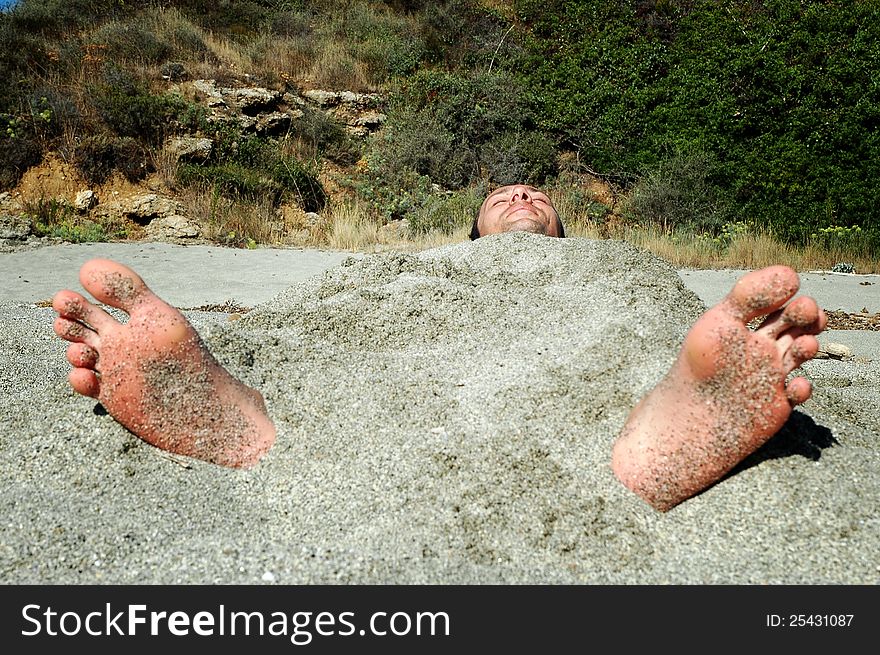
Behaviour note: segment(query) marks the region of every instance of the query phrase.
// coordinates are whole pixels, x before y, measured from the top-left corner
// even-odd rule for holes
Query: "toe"
[[[82,395],[94,398],[97,398],[99,394],[99,382],[96,374],[94,370],[83,368],[73,368],[69,374],[69,381],[74,391]]]
[[[783,306],[797,291],[799,287],[799,279],[797,273],[792,269],[786,266],[774,266],[751,272],[739,280],[725,299],[727,305],[737,319],[746,322],[760,316],[769,314]]]
[[[790,346],[783,355],[782,361],[784,370],[786,375],[798,367],[805,362],[813,358],[817,354],[819,347],[819,343],[815,336],[811,335],[801,335],[793,340]]]
[[[67,359],[71,365],[77,368],[81,368],[94,369],[97,363],[98,357],[98,352],[93,348],[83,343],[72,343],[68,348],[66,353]]]
[[[89,325],[98,332],[111,328],[120,324],[105,311],[87,300],[80,294],[65,290],[55,294],[52,304],[53,308],[61,317]]]
[[[789,403],[793,406],[800,405],[810,398],[812,390],[811,383],[806,379],[802,377],[795,377],[786,385],[786,392]]]
[[[132,270],[126,266],[111,260],[101,259],[94,259],[85,263],[80,270],[80,282],[89,293],[101,302],[128,312],[152,295],[143,280]]]
[[[790,303],[783,309],[772,313],[761,325],[757,331],[773,338],[777,337],[784,331],[793,328],[807,328],[817,325],[820,311],[815,301],[811,298],[803,296],[796,299]]]
[[[54,322],[53,328],[57,335],[63,339],[71,342],[88,344],[91,348],[97,349],[99,345],[99,339],[97,333],[92,330],[81,323],[60,317],[57,317]]]

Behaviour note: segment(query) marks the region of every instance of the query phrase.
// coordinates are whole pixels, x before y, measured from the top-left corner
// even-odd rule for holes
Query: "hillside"
[[[522,180],[549,187],[574,234],[626,236],[635,228],[659,234],[674,244],[696,243],[714,257],[745,236],[861,262],[876,260],[880,232],[876,218],[880,102],[873,82],[880,70],[880,7],[873,3],[831,2],[575,1],[498,1],[246,0],[241,2],[78,0],[23,0],[0,18],[0,36],[7,45],[0,57],[0,192],[0,234],[78,240],[127,238],[200,239],[241,246],[263,243],[363,248],[379,243],[420,244],[461,239],[487,187]]]

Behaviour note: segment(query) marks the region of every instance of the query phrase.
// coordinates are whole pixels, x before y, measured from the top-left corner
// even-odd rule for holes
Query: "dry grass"
[[[356,92],[372,92],[377,91],[379,87],[370,78],[366,65],[353,57],[344,43],[333,40],[324,44],[311,66],[304,81],[316,88],[344,89]]]
[[[175,189],[177,184],[177,180],[179,165],[178,155],[166,146],[152,151],[152,161],[156,172],[155,174],[162,186],[167,189]]]
[[[280,245],[282,241],[283,222],[279,220],[271,201],[264,199],[246,202],[222,197],[207,189],[192,188],[185,191],[181,199],[187,208],[189,218],[202,227],[202,233],[205,238],[225,245],[253,247],[258,244]]]
[[[309,44],[297,39],[285,38],[269,35],[264,35],[255,40],[247,46],[247,58],[262,77],[282,81],[303,79],[308,76],[313,64],[314,56]]]
[[[839,262],[850,262],[858,273],[880,273],[880,259],[865,252],[850,252],[840,249],[828,249],[815,244],[799,247],[782,243],[766,233],[736,235],[725,248],[717,247],[697,238],[686,238],[654,230],[627,228],[616,235],[640,248],[650,251],[678,267],[711,269],[715,268],[756,269],[775,264],[785,264],[799,271],[820,270],[829,270]]]

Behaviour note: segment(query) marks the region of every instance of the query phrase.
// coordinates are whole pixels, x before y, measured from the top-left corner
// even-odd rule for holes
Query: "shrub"
[[[292,195],[305,211],[318,211],[325,205],[326,195],[322,186],[317,178],[315,171],[293,157],[280,157],[272,168],[273,178],[287,193]]]
[[[136,140],[129,137],[116,138],[111,136],[100,134],[83,139],[75,146],[73,154],[74,164],[89,184],[101,184],[107,180],[114,171],[118,171],[132,182],[142,179],[154,169],[148,151]]]
[[[352,165],[360,159],[362,153],[361,145],[346,132],[339,123],[328,116],[325,112],[306,107],[303,116],[293,124],[292,134],[302,140],[305,146],[312,150],[315,156],[320,156],[340,165]]]
[[[178,117],[190,111],[189,106],[181,97],[169,94],[156,95],[151,92],[131,74],[115,66],[105,66],[104,83],[90,88],[91,100],[105,124],[118,135],[139,138],[151,144],[158,144],[166,134],[176,128]]]
[[[35,133],[45,140],[53,139],[60,136],[66,132],[74,132],[81,128],[83,121],[79,108],[74,100],[62,90],[44,85],[39,85],[24,96],[24,103]]]
[[[127,237],[127,231],[124,223],[111,221],[104,224],[79,216],[69,205],[60,202],[55,199],[46,199],[42,198],[25,206],[26,213],[32,220],[35,233],[39,236],[49,236],[73,242],[99,242]]]
[[[385,175],[371,168],[354,185],[359,195],[374,207],[378,213],[387,220],[396,220],[404,218],[427,203],[433,191],[431,179],[408,169],[397,171],[393,176]]]
[[[673,230],[683,229],[687,231],[717,235],[722,226],[731,216],[731,208],[723,201],[716,187],[712,183],[713,159],[704,152],[691,150],[679,152],[661,163],[639,180],[631,191],[622,208],[624,216],[639,223],[652,224]]]
[[[533,132],[521,133],[507,132],[482,145],[480,151],[480,159],[490,178],[503,185],[521,182],[535,185],[539,185],[548,177],[556,173],[556,144],[544,134]]]
[[[480,178],[483,169],[490,179],[501,181],[517,174],[532,174],[534,182],[541,182],[555,167],[555,154],[548,138],[536,133],[533,99],[520,80],[505,72],[464,75],[428,71],[417,74],[393,99],[383,137],[376,142],[375,156],[393,170],[408,168],[448,188],[461,188]]]
[[[237,197],[253,198],[268,196],[276,203],[281,193],[281,189],[271,178],[260,171],[235,163],[223,163],[210,165],[182,164],[178,170],[178,180],[184,187],[199,184],[210,186],[219,194]]]
[[[159,64],[172,54],[172,48],[169,43],[161,39],[150,29],[137,23],[136,19],[132,18],[124,22],[113,21],[105,24],[96,30],[90,37],[93,42],[107,46],[106,56],[113,61],[126,61],[150,64]]]
[[[205,165],[184,164],[178,168],[178,181],[185,186],[199,184],[212,187],[216,192],[234,198],[253,198],[268,197],[274,205],[286,197],[294,199],[307,211],[317,211],[325,205],[326,197],[315,170],[292,156],[282,154],[280,144],[275,141],[253,136],[243,136],[233,125],[219,127],[215,134],[215,144],[210,161]]]
[[[138,140],[128,137],[123,137],[114,140],[113,147],[116,168],[131,182],[139,181],[155,170],[151,157],[147,149]]]
[[[130,137],[119,138],[101,134],[84,138],[75,147],[73,153],[73,163],[89,184],[102,184],[117,170],[131,182],[141,180],[154,170],[149,154],[142,144]]]
[[[458,228],[470,226],[477,215],[484,199],[487,189],[485,185],[477,185],[457,192],[430,195],[422,205],[408,214],[410,228],[414,234],[422,235],[434,231],[451,234]]]
[[[115,168],[116,162],[113,139],[105,135],[95,135],[84,139],[75,146],[73,156],[74,165],[82,174],[86,181],[92,184],[101,184],[110,176]]]

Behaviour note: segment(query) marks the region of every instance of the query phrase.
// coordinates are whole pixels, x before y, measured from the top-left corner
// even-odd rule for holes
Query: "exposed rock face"
[[[33,227],[30,218],[23,214],[21,204],[8,192],[2,192],[0,196],[0,246],[15,246],[26,240],[31,235]]]
[[[184,216],[173,214],[174,215],[162,216],[150,221],[146,229],[147,234],[152,238],[161,241],[172,241],[182,239],[190,239],[200,236],[200,228]]]
[[[170,139],[166,144],[166,150],[179,162],[202,162],[207,160],[210,156],[213,149],[213,140],[208,138],[190,137],[179,137]]]
[[[24,240],[31,234],[32,226],[30,219],[23,215],[0,213],[0,241],[20,241]]]
[[[247,133],[263,136],[281,136],[295,128],[296,122],[304,118],[307,112],[322,112],[355,137],[365,137],[381,128],[386,119],[381,110],[382,100],[378,94],[363,94],[346,91],[310,90],[300,94],[293,91],[280,91],[254,85],[221,86],[215,80],[205,79],[188,80],[189,73],[182,64],[170,62],[161,68],[163,77],[171,83],[172,91],[199,103],[208,109],[208,121],[219,125],[232,124]],[[113,201],[103,198],[100,203],[94,191],[82,188],[78,181],[74,187],[47,191],[58,201],[99,222],[104,218],[131,220],[143,227],[150,238],[170,241],[192,239],[202,236],[200,226],[187,217],[185,206],[172,198],[154,192],[125,197],[112,190]],[[0,195],[0,242],[8,242],[9,247],[17,248],[29,240],[34,240],[32,223],[22,212],[22,207],[6,192]],[[169,138],[165,144],[165,152],[174,162],[203,164],[210,161],[216,147],[214,139],[197,134]],[[285,216],[280,222],[279,233],[294,230],[307,233],[320,223],[321,217],[316,214],[304,214],[293,227]],[[408,229],[404,222],[387,227],[382,237],[393,241]],[[149,189],[158,191],[163,188],[161,184],[150,184]]]
[[[179,202],[171,198],[154,193],[146,193],[122,199],[99,206],[95,211],[103,216],[121,217],[132,220],[145,228],[145,232],[149,238],[162,241],[176,241],[199,237],[201,233],[200,227],[185,216],[185,207]]]
[[[387,117],[378,110],[382,100],[378,94],[360,94],[348,91],[309,90],[300,95],[289,92],[280,92],[261,87],[219,87],[214,80],[197,80],[180,86],[184,94],[189,93],[211,110],[209,121],[214,122],[234,121],[245,131],[267,136],[280,135],[287,131],[295,121],[303,117],[304,111],[309,107],[323,112],[339,123],[351,134],[358,137],[365,137],[381,127]]]
[[[185,210],[182,204],[170,198],[153,193],[139,195],[120,201],[116,204],[123,215],[143,225],[149,224],[153,219],[175,215],[182,215]]]
[[[304,97],[344,126],[353,135],[363,137],[379,129],[386,120],[386,116],[378,111],[381,100],[377,94],[361,94],[345,91],[310,90],[303,93]]]

